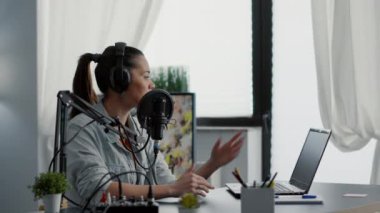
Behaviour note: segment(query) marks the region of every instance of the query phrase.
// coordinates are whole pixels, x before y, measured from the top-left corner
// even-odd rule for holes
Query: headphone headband
[[[122,42],[116,42],[115,45],[115,55],[118,56],[124,56],[125,46],[126,48],[126,43]]]

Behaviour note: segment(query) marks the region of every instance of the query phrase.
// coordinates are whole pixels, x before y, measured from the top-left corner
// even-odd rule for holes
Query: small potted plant
[[[42,173],[35,178],[34,184],[30,187],[34,195],[35,200],[42,199],[44,204],[45,209],[45,213],[59,213],[60,209],[60,206],[62,195],[68,188],[68,182],[65,176],[61,173],[51,172]]]
[[[181,206],[179,208],[179,212],[182,213],[193,213],[197,212],[199,205],[198,197],[194,194],[192,193],[186,193],[181,197],[180,202]]]

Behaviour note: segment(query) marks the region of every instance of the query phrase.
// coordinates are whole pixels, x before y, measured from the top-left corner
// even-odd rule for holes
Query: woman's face
[[[137,105],[137,104],[140,100],[146,93],[154,88],[154,85],[150,77],[150,72],[149,65],[145,57],[141,55],[136,57],[136,67],[130,70],[131,74],[131,82],[126,91],[126,94],[128,98],[132,103],[133,105]]]

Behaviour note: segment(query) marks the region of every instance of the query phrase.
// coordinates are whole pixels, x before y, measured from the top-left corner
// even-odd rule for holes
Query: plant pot
[[[52,194],[46,195],[43,197],[43,201],[45,209],[45,213],[59,213],[60,211],[60,207],[62,194],[60,193],[58,194]]]

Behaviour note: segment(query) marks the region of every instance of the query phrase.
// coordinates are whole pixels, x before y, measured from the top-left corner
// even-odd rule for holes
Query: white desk
[[[275,205],[275,212],[278,213],[300,212],[305,213],[335,212],[341,210],[360,206],[380,201],[380,185],[370,185],[348,184],[313,183],[310,194],[315,194],[323,198],[323,204],[303,205]],[[226,191],[226,188],[218,188],[210,192],[196,213],[238,213],[241,211],[240,204],[240,200],[235,198]],[[179,213],[178,204],[162,204],[161,202],[159,209],[159,213]],[[368,194],[368,197],[358,198],[343,197],[342,195],[348,193],[353,193]],[[77,211],[68,210],[62,210],[62,213],[77,213]]]

